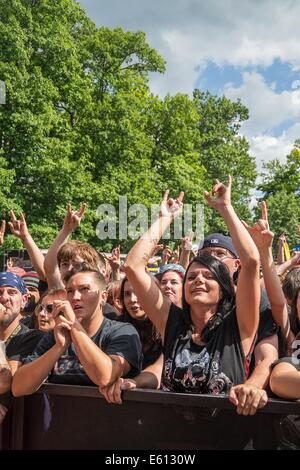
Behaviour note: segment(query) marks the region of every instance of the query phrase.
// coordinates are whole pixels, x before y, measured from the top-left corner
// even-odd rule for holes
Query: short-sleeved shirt
[[[26,327],[24,324],[20,323],[20,329],[16,335],[10,340],[6,346],[6,355],[9,360],[20,361],[25,357],[32,353],[35,348],[44,335],[44,333],[38,330],[32,330]]]
[[[155,362],[160,356],[162,351],[162,343],[161,338],[158,332],[149,318],[138,319],[131,317],[129,313],[126,310],[119,318],[120,321],[125,322],[132,324],[137,331],[139,335],[141,341],[143,354],[143,360],[142,369],[144,369]]]
[[[138,334],[132,325],[127,324],[114,321],[104,317],[101,325],[98,331],[90,338],[106,355],[117,355],[126,359],[131,366],[129,377],[137,375],[141,371],[142,356],[142,352],[140,340]],[[87,375],[77,356],[75,348],[72,343],[64,355],[62,355],[49,375],[48,381],[52,383],[80,385],[93,385],[93,383]],[[50,332],[42,339],[33,353],[24,360],[24,364],[34,361],[41,356],[55,344],[54,332]]]
[[[164,354],[164,367],[162,379],[162,390],[168,391],[218,395],[228,393],[232,385],[243,383],[246,378],[247,363],[250,359],[245,357],[238,326],[235,308],[225,315],[222,322],[217,327],[211,339],[203,346],[194,343],[192,339],[192,325],[188,314],[183,310],[172,304],[166,326],[163,350]]]
[[[31,330],[21,323],[20,322],[20,327],[21,327],[15,336],[13,336],[6,346],[6,355],[9,360],[19,361],[21,362],[23,358],[31,354],[36,347],[38,343],[44,335],[41,331],[35,330]],[[0,396],[0,403],[8,408],[11,402],[12,398],[11,392],[10,391]]]

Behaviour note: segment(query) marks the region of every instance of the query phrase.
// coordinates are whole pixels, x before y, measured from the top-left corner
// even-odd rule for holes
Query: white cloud
[[[244,125],[243,130],[247,135],[252,136],[258,133],[263,133],[273,128],[290,119],[294,120],[300,117],[300,90],[286,90],[280,93],[276,93],[273,88],[266,83],[262,75],[256,72],[245,72],[243,75],[243,83],[238,89],[230,85],[225,86],[224,91],[226,96],[233,100],[240,98],[243,103],[250,109],[250,120]]]
[[[211,0],[207,2],[203,0],[143,0],[80,0],[82,5],[98,26],[121,27],[126,30],[141,30],[147,32],[147,40],[167,60],[167,70],[164,75],[152,74],[150,82],[152,90],[162,96],[168,93],[185,92],[191,94],[196,82],[208,61],[213,62],[219,66],[230,65],[239,67],[254,66],[270,66],[275,59],[289,63],[294,71],[300,71],[300,31],[299,26],[300,2],[292,0],[221,0]],[[243,76],[243,83],[238,89],[232,84],[227,84],[226,95],[234,100],[239,96],[250,111],[250,118],[241,131],[248,137],[253,154],[257,156],[259,169],[263,160],[267,161],[276,156],[282,159],[289,152],[295,139],[300,136],[300,125],[297,121],[300,113],[300,94],[299,81],[295,80],[290,89],[277,94],[275,84],[268,85],[260,74],[247,72]],[[272,136],[271,129],[291,119],[296,123],[277,137]]]
[[[292,89],[296,89],[300,87],[300,80],[296,80],[292,82],[291,87]]]
[[[270,130],[275,127],[289,120],[297,121],[300,116],[300,89],[287,90],[280,93],[276,93],[272,84],[269,87],[261,75],[255,72],[251,73],[247,72],[243,74],[243,84],[238,88],[234,88],[231,83],[225,87],[225,95],[234,100],[240,98],[250,111],[250,118],[242,127],[242,132],[249,140],[251,152],[256,158],[258,170],[261,171],[263,163],[278,157],[283,162],[287,154],[292,150],[294,141],[300,137],[300,123],[296,122],[286,129],[277,137],[271,135]]]
[[[155,88],[159,89],[161,94],[178,91],[192,93],[198,74],[195,68],[202,65],[207,61],[212,61],[219,65],[230,64],[238,66],[257,65],[270,66],[275,58],[290,62],[296,68],[300,68],[300,32],[298,22],[300,15],[300,2],[289,0],[281,0],[277,2],[270,0],[213,0],[209,2],[199,0],[155,0],[144,2],[140,0],[81,0],[82,6],[87,8],[87,12],[98,24],[113,27],[121,26],[125,29],[145,31],[152,46],[158,49],[167,62],[167,73],[163,76],[157,76],[153,81]]]

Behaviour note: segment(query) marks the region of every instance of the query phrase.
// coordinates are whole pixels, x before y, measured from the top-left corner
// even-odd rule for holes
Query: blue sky
[[[300,30],[298,24],[300,16],[300,0],[294,0],[199,0],[109,0],[80,0],[81,4],[98,26],[121,27],[126,30],[141,30],[146,32],[148,42],[160,52],[167,62],[167,73],[151,75],[150,85],[153,92],[163,96],[167,93],[174,94],[178,92],[191,93],[195,87],[220,95],[224,94],[232,99],[240,99],[249,108],[250,118],[242,127],[241,133],[248,138],[252,154],[256,156],[257,166],[260,170],[263,163],[276,157],[283,160],[292,148],[295,140],[300,137]]]

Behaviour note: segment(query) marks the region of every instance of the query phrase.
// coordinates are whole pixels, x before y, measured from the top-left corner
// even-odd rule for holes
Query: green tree
[[[24,211],[33,235],[40,247],[47,247],[61,224],[67,202],[71,201],[75,207],[84,201],[88,203],[85,219],[75,235],[102,249],[111,249],[112,241],[99,241],[95,231],[97,222],[96,209],[102,202],[108,202],[118,208],[119,195],[127,195],[129,204],[140,203],[148,206],[159,202],[162,192],[168,187],[175,193],[185,189],[187,202],[194,204],[203,202],[203,191],[210,188],[215,178],[223,179],[230,172],[235,182],[233,197],[245,219],[249,216],[248,206],[249,192],[255,182],[255,164],[248,152],[248,143],[238,135],[241,122],[249,117],[246,108],[239,102],[234,103],[224,97],[220,98],[196,90],[192,99],[182,93],[162,99],[151,94],[148,81],[150,72],[163,73],[165,66],[164,60],[147,42],[144,32],[125,32],[121,29],[97,28],[75,0],[0,0],[0,79],[5,82],[7,93],[6,105],[0,105],[0,174],[1,178],[0,201],[3,214],[10,208]],[[219,219],[207,210],[206,231],[216,230],[223,227]],[[132,244],[130,240],[123,243],[124,251]],[[7,244],[18,243],[14,238],[7,238]]]
[[[259,190],[263,192],[262,199],[266,200],[268,206],[270,227],[274,231],[277,239],[283,231],[287,236],[288,240],[291,245],[299,244],[298,229],[300,226],[300,140],[297,140],[294,145],[294,149],[287,155],[286,162],[282,163],[277,159],[271,161],[264,165],[264,170],[261,176],[262,181],[258,187]]]

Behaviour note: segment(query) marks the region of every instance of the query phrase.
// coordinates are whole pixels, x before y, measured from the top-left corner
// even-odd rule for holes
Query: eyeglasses
[[[53,304],[43,305],[41,304],[37,306],[36,311],[37,314],[41,313],[42,310],[48,313],[52,313],[52,312],[54,308]]]
[[[234,259],[235,259],[232,255],[232,254],[228,252],[221,249],[217,249],[218,248],[214,249],[200,250],[198,252],[198,255],[203,255],[201,254],[207,253],[212,256],[220,260],[223,260],[227,258]]]

